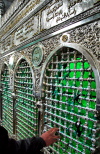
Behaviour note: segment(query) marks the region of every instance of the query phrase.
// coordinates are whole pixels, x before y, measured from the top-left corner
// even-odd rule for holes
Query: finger
[[[56,132],[60,129],[58,128],[54,128],[52,131],[53,134],[55,134],[55,132]]]
[[[53,143],[58,141],[56,140],[58,139],[55,139],[54,138]]]
[[[54,136],[54,139],[61,139],[61,136]]]
[[[55,135],[55,134],[51,132],[50,135],[50,136],[54,137]]]
[[[52,132],[54,128],[50,128],[52,129],[48,130],[48,132]]]
[[[60,129],[55,127],[53,129],[52,127],[49,131],[48,129],[48,132],[51,132],[55,130],[56,128],[56,131]]]

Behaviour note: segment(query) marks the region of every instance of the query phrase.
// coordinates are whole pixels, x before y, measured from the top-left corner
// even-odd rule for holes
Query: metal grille
[[[70,48],[64,48],[61,50],[56,52],[56,54],[52,57],[47,66],[45,72],[43,86],[43,90],[45,90],[45,108],[44,127],[44,131],[45,131],[53,127],[58,127],[62,139],[56,143],[55,143],[48,148],[45,148],[44,153],[61,154],[90,154],[94,152],[95,151],[96,133],[96,127],[97,119],[95,118],[96,114],[96,86],[95,77],[92,69],[86,58],[79,52],[74,50]]]
[[[2,87],[2,124],[7,130],[10,135],[14,134],[13,133],[13,100],[11,94],[10,87],[9,89],[10,80],[9,71],[7,66],[5,64],[5,67],[3,71],[1,79]]]
[[[34,97],[33,96],[33,88],[32,77],[32,73],[29,64],[25,61],[27,60],[21,60],[21,61],[18,65],[18,66],[15,78],[16,98],[17,96],[15,108],[16,110],[16,130],[17,138],[19,139],[23,139],[28,137],[32,137],[34,134],[36,137],[37,133],[37,114],[36,101]]]

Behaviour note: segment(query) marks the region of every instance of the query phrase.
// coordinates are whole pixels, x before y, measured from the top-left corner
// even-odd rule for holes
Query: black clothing
[[[8,133],[6,129],[4,127],[0,126],[0,154],[40,154],[43,152],[40,152],[41,149],[46,146],[46,144],[44,140],[40,137],[37,138],[35,137],[30,138],[22,140],[17,141],[13,139],[11,139],[8,137]]]

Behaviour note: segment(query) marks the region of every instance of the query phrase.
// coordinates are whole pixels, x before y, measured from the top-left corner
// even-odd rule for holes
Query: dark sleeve
[[[41,137],[35,138],[37,137],[31,137],[33,138],[29,138],[24,140],[17,141],[18,144],[20,148],[19,151],[21,148],[21,151],[23,150],[27,151],[26,152],[26,154],[38,154],[41,149],[46,146],[45,142]],[[20,153],[24,154],[23,153],[23,152]],[[24,146],[24,149],[23,148]]]
[[[7,153],[11,153],[10,152],[14,154],[39,154],[41,149],[46,146],[45,142],[41,137],[35,138],[37,137],[33,137],[31,138],[26,139],[22,140],[16,141],[13,139],[9,139],[8,150],[9,152]]]

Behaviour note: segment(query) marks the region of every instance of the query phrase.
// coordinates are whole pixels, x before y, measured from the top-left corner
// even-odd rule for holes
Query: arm
[[[3,149],[1,150],[0,151],[1,153],[1,154],[5,154],[4,153],[4,151],[6,151],[5,153],[10,154],[40,154],[40,151],[43,147],[48,146],[52,144],[57,141],[58,138],[60,138],[60,136],[56,136],[55,133],[58,129],[59,128],[53,128],[43,134],[41,135],[42,136],[37,138],[35,137],[30,138],[26,139],[17,141],[13,139],[10,139],[8,138],[7,148],[5,145],[5,142],[2,142],[5,139],[5,141],[7,141],[7,137],[6,139],[4,135],[4,132],[3,134],[1,130],[2,136],[0,139],[1,143],[2,143],[2,146],[0,146],[5,148],[1,148]],[[2,153],[1,151],[3,150],[3,151]],[[8,137],[8,134],[7,135]]]
[[[18,152],[22,153],[21,154],[25,153],[26,154],[34,154],[32,153],[37,154],[38,154],[42,148],[46,146],[45,141],[40,137],[35,138],[37,137],[35,137],[31,137],[33,138],[28,138],[23,140],[17,141],[18,146],[19,148]]]
[[[55,135],[56,131],[60,130],[57,128],[53,128],[48,131],[42,134],[41,137],[35,138],[36,137],[26,139],[21,141],[17,141],[21,148],[24,149],[22,148],[24,144],[25,146],[24,150],[26,147],[27,154],[34,154],[32,153],[37,154],[39,154],[40,151],[43,147],[48,146],[52,144],[57,141],[57,139],[61,138],[62,137],[58,136]]]
[[[29,138],[17,141],[13,139],[9,139],[8,143],[7,152],[7,153],[20,154],[39,154],[40,150],[45,146],[46,146],[45,142],[41,137],[35,138],[37,137],[31,137],[33,138]]]
[[[39,154],[40,151],[43,147],[48,146],[52,144],[57,141],[57,139],[61,138],[62,137],[58,136],[55,135],[56,131],[60,130],[57,128],[53,128],[48,131],[42,134],[41,137],[36,138],[36,137],[29,138],[24,140],[18,141],[17,142],[20,148],[19,151],[23,149],[28,152],[25,153],[28,154],[34,154],[32,153],[36,154]],[[21,151],[21,154],[23,154],[23,151]]]

